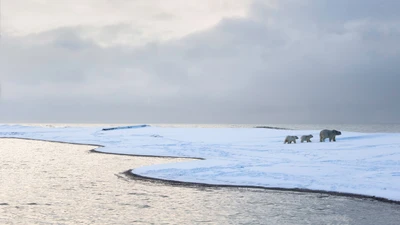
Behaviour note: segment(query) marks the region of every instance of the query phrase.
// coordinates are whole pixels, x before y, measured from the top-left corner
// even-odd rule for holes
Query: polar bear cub
[[[298,139],[298,137],[296,136],[286,136],[284,143],[285,145],[286,143],[291,144],[292,142],[296,143],[296,139]]]
[[[310,142],[311,142],[311,138],[313,138],[313,135],[309,134],[311,135],[302,135],[301,138],[301,143],[305,142],[303,141]]]

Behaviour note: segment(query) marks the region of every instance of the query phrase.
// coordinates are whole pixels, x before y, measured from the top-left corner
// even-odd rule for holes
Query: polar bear
[[[301,143],[305,142],[303,141],[310,142],[311,142],[311,138],[313,138],[313,135],[309,134],[311,135],[305,135],[301,136]]]
[[[286,143],[291,144],[292,142],[296,143],[296,139],[298,139],[298,137],[296,136],[286,136],[284,143],[285,145]]]
[[[329,130],[325,129],[320,132],[320,142],[324,142],[326,138],[329,138],[330,143],[332,141],[334,141],[335,143],[336,139],[335,137],[338,135],[341,135],[341,132],[336,130]]]

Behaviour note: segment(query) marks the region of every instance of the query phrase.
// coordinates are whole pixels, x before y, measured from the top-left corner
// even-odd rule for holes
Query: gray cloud
[[[356,123],[399,122],[400,105],[396,103],[400,96],[398,88],[400,65],[400,47],[397,43],[400,37],[400,16],[395,13],[400,7],[397,1],[376,2],[372,0],[347,2],[343,0],[335,1],[322,0],[296,1],[279,1],[277,9],[264,6],[261,1],[255,1],[247,18],[225,18],[213,28],[188,35],[178,40],[148,43],[139,47],[120,46],[114,47],[102,47],[84,36],[87,30],[99,29],[103,33],[118,33],[118,29],[126,29],[126,25],[98,27],[69,27],[18,38],[5,36],[2,42],[1,69],[3,83],[2,110],[0,114],[4,121],[85,122],[144,122],[235,123]]]

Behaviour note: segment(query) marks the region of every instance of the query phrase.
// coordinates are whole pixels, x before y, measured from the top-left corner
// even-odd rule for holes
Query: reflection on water
[[[231,188],[198,188],[179,186],[170,186],[158,183],[132,180],[122,175],[123,171],[136,167],[159,163],[183,161],[183,159],[172,159],[108,155],[87,152],[95,147],[13,139],[0,139],[0,178],[0,224],[201,224],[364,224],[397,224],[400,219],[400,205],[379,202],[375,201],[317,194],[272,191],[255,189]]]

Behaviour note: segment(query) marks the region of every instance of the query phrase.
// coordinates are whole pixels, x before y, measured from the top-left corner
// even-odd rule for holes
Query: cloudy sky
[[[222,0],[1,0],[0,80],[1,84],[0,113],[0,122],[153,123],[247,123],[262,124],[285,123],[400,123],[400,1],[394,0]]]

